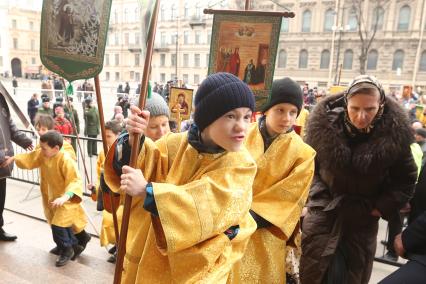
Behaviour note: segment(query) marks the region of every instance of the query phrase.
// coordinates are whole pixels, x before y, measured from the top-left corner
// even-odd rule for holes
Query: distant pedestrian
[[[35,119],[35,117],[37,113],[39,105],[38,94],[34,93],[31,98],[27,103],[27,109],[28,115],[32,124],[34,125]]]

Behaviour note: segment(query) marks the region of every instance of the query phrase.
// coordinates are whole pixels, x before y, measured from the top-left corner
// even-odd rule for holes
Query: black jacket
[[[414,260],[426,265],[426,211],[425,211],[403,231],[402,236],[402,240],[404,248],[409,259]]]

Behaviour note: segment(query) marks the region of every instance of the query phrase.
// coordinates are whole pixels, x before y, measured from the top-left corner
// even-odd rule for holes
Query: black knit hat
[[[284,78],[273,81],[272,85],[272,89],[267,103],[263,108],[263,112],[265,112],[275,105],[282,103],[288,103],[296,106],[298,110],[298,116],[303,106],[303,94],[300,85],[289,77]]]
[[[230,111],[236,108],[247,107],[254,111],[255,107],[255,102],[254,95],[248,85],[235,76],[229,73],[219,72],[221,73],[210,74],[201,84],[196,93],[194,101],[195,109],[194,116],[194,120],[200,131],[204,130],[208,126],[221,116]]]

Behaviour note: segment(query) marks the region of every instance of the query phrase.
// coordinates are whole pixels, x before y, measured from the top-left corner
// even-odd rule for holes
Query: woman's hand
[[[121,184],[120,189],[131,196],[139,196],[143,198],[144,199],[146,195],[146,188],[147,182],[141,170],[132,168],[128,166],[124,166],[122,169],[123,174],[121,176]]]

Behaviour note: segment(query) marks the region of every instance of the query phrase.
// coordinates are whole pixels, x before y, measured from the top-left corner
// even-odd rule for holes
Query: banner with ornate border
[[[40,55],[43,65],[51,71],[56,73],[63,77],[69,81],[91,78],[99,74],[102,70],[105,47],[107,36],[111,5],[112,0],[44,0],[43,4],[40,37]]]

